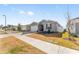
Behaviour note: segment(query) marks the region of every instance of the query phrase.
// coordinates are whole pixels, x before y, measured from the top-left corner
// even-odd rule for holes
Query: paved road
[[[8,34],[2,34],[1,36],[0,34],[0,38],[2,38],[7,37],[12,35]]]
[[[74,50],[67,48],[57,45],[53,44],[43,41],[32,38],[24,36],[25,35],[19,35],[15,34],[17,35],[13,34],[15,37],[20,39],[34,46],[35,47],[36,47],[41,50],[49,54],[73,54],[71,53],[75,54],[73,53],[79,53],[79,51]]]

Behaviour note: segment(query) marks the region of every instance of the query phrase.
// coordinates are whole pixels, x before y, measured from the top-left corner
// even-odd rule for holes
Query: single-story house
[[[30,25],[30,31],[33,32],[38,32],[36,31],[41,32],[49,32],[47,31],[52,32],[62,32],[63,30],[63,28],[58,22],[49,20],[43,20],[38,23],[34,22]]]
[[[16,31],[17,30],[17,26],[13,25],[7,25],[6,28],[8,30],[14,31],[15,30]]]
[[[30,25],[21,25],[21,30],[24,31],[30,31]]]
[[[77,35],[78,37],[79,35],[79,17],[76,17],[78,18],[71,19],[68,21],[67,26],[67,31],[69,27],[70,30],[71,35],[72,33]]]
[[[7,25],[7,30],[13,30],[17,31],[18,30],[18,26],[16,25]],[[30,29],[29,25],[21,25],[21,30],[24,31],[29,31]]]
[[[24,31],[26,30],[26,25],[21,25],[21,30]]]

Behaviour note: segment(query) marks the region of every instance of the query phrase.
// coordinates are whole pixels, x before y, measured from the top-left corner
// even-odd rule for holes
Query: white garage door
[[[31,26],[31,31],[33,32],[37,32],[38,30],[38,26]]]

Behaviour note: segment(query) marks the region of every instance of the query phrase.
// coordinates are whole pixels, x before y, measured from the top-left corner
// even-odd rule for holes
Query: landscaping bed
[[[21,40],[16,38],[12,36],[11,36],[4,38],[0,39],[0,53],[7,54],[42,54],[46,53],[40,50],[35,47],[33,47],[33,46],[29,44],[24,42],[25,41],[21,41]]]

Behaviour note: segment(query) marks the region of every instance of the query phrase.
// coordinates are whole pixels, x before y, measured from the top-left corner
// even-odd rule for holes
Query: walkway
[[[25,35],[12,34],[14,36],[19,39],[23,40],[23,41],[28,43],[41,50],[49,54],[66,54],[79,53],[79,51],[74,50],[60,46],[53,44],[43,41],[32,38],[24,36]]]

